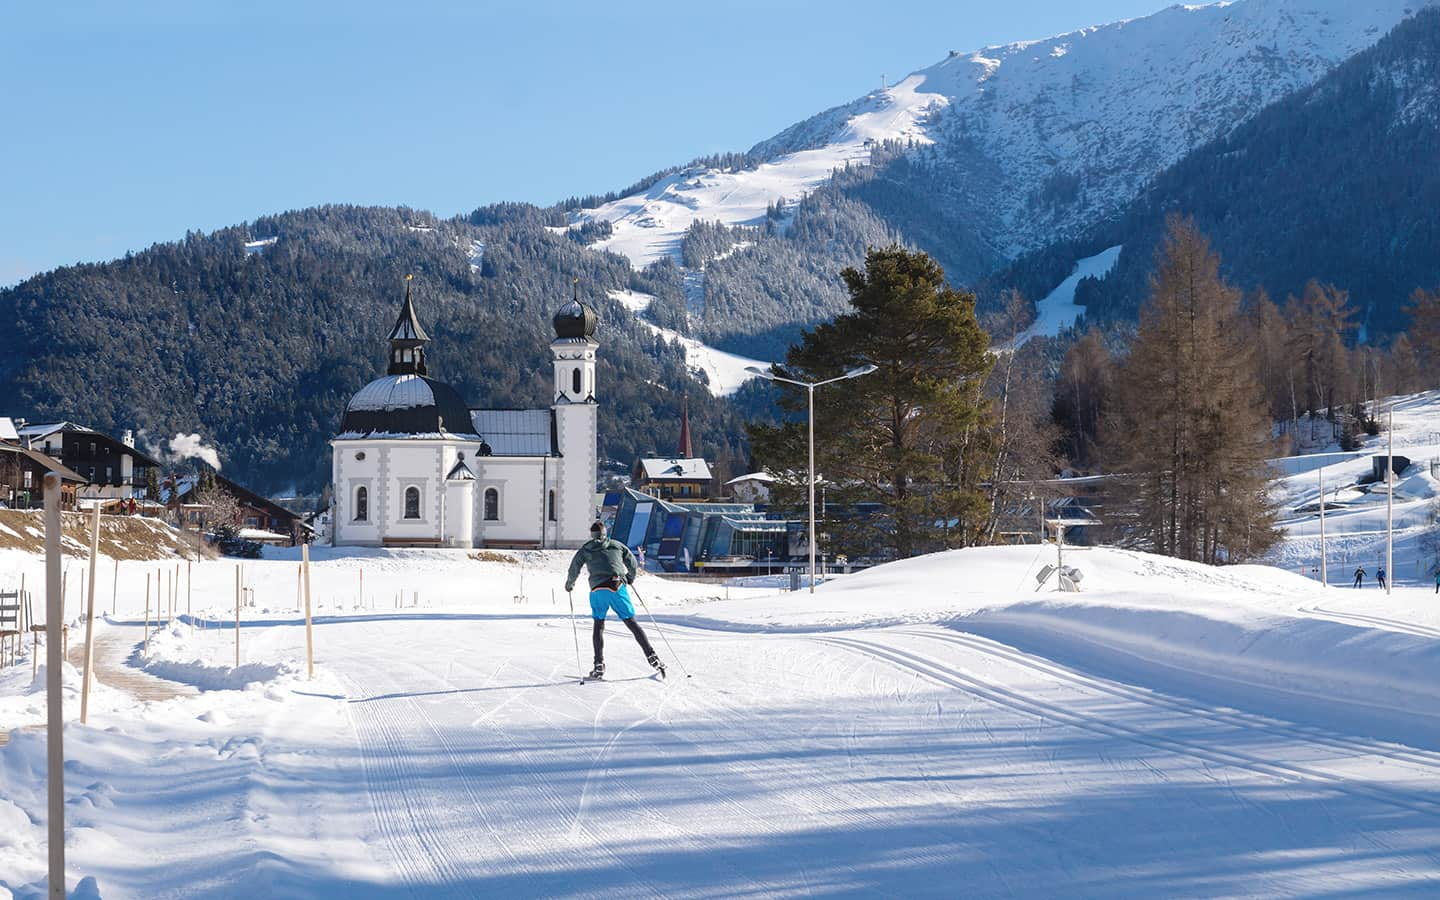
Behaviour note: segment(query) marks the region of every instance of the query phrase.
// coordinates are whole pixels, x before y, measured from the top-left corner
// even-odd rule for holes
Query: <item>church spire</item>
[[[392,375],[413,374],[426,375],[424,344],[430,340],[417,318],[411,298],[411,282],[413,275],[407,274],[404,301],[399,315],[388,337],[390,345],[390,362],[387,372]]]
[[[688,411],[688,394],[683,396],[682,403],[682,419],[678,451],[678,457],[682,459],[690,459],[694,457]]]

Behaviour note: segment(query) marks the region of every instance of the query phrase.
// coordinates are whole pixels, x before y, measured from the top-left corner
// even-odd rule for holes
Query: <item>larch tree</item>
[[[994,364],[988,336],[976,320],[974,295],[949,288],[939,265],[928,256],[893,246],[868,251],[863,270],[848,268],[842,272],[852,310],[803,333],[800,343],[791,347],[779,375],[808,383],[839,376],[853,368],[873,363],[877,372],[815,390],[815,453],[825,503],[846,512],[827,517],[834,549],[854,554],[879,553],[903,557],[978,540],[987,522],[987,502],[975,485],[990,476],[993,447],[986,431],[990,413],[981,389]],[[776,505],[794,511],[801,510],[807,462],[804,418],[780,425],[752,424],[749,428],[755,457],[777,476]],[[804,416],[806,391],[780,383],[782,407]]]
[[[1257,557],[1277,540],[1274,508],[1267,495],[1267,463],[1274,446],[1256,363],[1240,309],[1241,294],[1219,277],[1219,259],[1191,219],[1171,217],[1133,345],[1117,376],[1113,417],[1107,435],[1107,459],[1113,472],[1125,473],[1124,507],[1135,542],[1155,552],[1210,563],[1233,562]]]
[[[1411,319],[1411,326],[1408,330],[1409,342],[1418,362],[1421,377],[1426,385],[1433,385],[1440,380],[1440,290],[1430,291],[1416,288],[1404,309]]]
[[[1100,465],[1099,441],[1102,422],[1110,401],[1115,375],[1115,363],[1099,330],[1092,326],[1067,351],[1061,363],[1052,411],[1053,420],[1061,430],[1061,448],[1074,467],[1082,471],[1091,471]]]

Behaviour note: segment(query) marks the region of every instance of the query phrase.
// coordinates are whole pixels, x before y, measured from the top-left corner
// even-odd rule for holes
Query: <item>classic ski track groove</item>
[[[936,683],[970,692],[1010,709],[1043,719],[1048,719],[1109,737],[1131,740],[1153,748],[1182,754],[1198,760],[1236,767],[1288,782],[1322,784],[1341,793],[1362,797],[1427,815],[1440,815],[1440,802],[1401,796],[1383,789],[1366,787],[1309,766],[1272,762],[1234,751],[1147,733],[1140,729],[1073,712],[1050,702],[1023,697],[1011,691],[991,686],[978,679],[954,670],[944,663],[920,654],[891,647],[876,642],[853,638],[823,637],[817,641],[848,649],[860,655],[887,661],[915,672]]]
[[[898,633],[971,649],[1096,692],[1228,726],[1264,732],[1338,750],[1369,755],[1379,755],[1391,760],[1406,760],[1420,768],[1422,776],[1440,778],[1440,753],[1356,737],[1311,726],[1290,723],[1260,714],[1203,705],[1122,682],[1104,678],[1091,678],[1045,659],[978,635],[906,629]]]
[[[389,847],[391,860],[411,890],[412,896],[425,897],[421,890],[439,881],[442,874],[450,871],[447,858],[428,853],[417,853],[411,846],[414,842],[424,843],[423,835],[418,831],[415,813],[405,792],[397,787],[405,774],[397,761],[396,748],[390,739],[387,722],[380,721],[384,713],[368,708],[374,704],[357,704],[347,701],[346,706],[354,723],[365,726],[355,728],[367,790],[376,819]],[[348,676],[340,675],[348,691],[356,696],[364,696],[365,692]],[[396,826],[404,818],[408,818],[412,827],[408,832]]]

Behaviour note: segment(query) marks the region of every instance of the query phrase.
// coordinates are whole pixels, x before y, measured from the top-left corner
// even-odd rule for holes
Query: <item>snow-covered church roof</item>
[[[476,436],[468,407],[456,391],[447,384],[423,375],[408,373],[385,375],[362,387],[352,398],[347,406],[338,440],[364,437]]]

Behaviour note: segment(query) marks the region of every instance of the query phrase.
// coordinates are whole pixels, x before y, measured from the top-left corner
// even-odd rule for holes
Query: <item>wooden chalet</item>
[[[0,504],[12,509],[29,509],[42,507],[44,502],[44,476],[52,470],[61,474],[61,509],[72,510],[76,508],[77,491],[86,481],[82,475],[42,453],[14,444],[0,442]]]
[[[300,515],[216,473],[214,477],[217,486],[234,498],[239,509],[238,521],[234,523],[241,531],[242,538],[278,545],[296,545],[312,531]],[[162,487],[162,499],[182,526],[192,528],[213,527],[221,523],[211,521],[210,508],[196,494],[198,483],[192,476],[173,481],[167,480]]]

